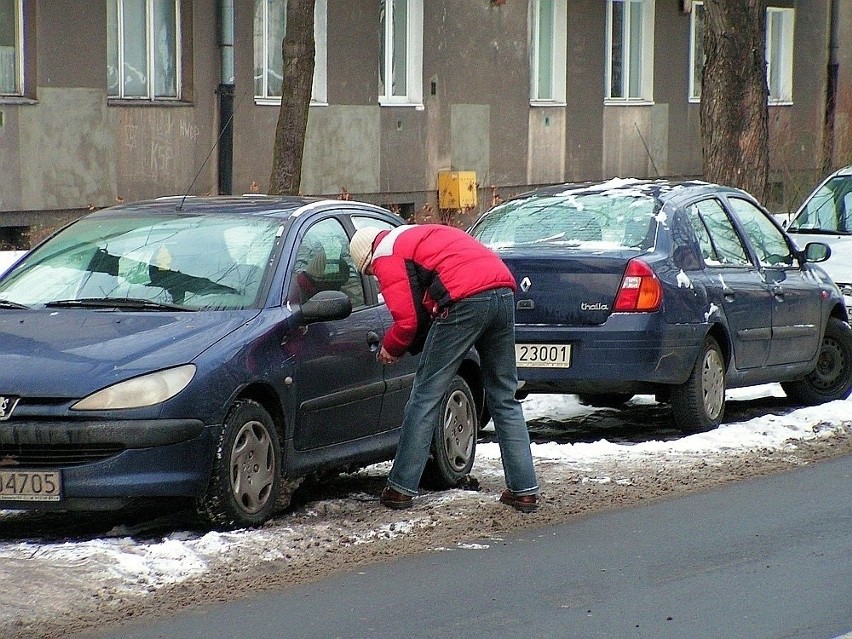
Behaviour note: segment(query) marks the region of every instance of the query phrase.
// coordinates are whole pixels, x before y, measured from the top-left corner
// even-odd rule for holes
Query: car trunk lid
[[[542,251],[540,255],[521,255],[510,250],[500,251],[500,255],[515,277],[518,287],[516,294],[516,323],[521,324],[551,324],[575,326],[589,326],[603,324],[612,313],[622,282],[628,262],[641,252],[633,250],[608,251],[606,255],[583,252],[569,253],[565,251]]]

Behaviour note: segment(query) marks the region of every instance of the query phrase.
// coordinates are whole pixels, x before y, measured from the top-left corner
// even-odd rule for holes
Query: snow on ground
[[[289,526],[284,518],[276,526],[228,532],[175,531],[157,539],[141,539],[119,526],[100,538],[49,543],[40,540],[0,542],[0,580],[10,584],[9,576],[26,565],[28,573],[37,575],[37,566],[64,574],[76,574],[83,580],[98,579],[114,591],[139,594],[202,575],[227,557],[231,562],[248,555],[262,561],[274,561],[310,546],[303,528]],[[669,464],[681,457],[685,459],[730,449],[747,450],[783,449],[792,442],[829,436],[849,427],[851,401],[838,401],[821,406],[798,409],[782,416],[769,415],[737,423],[727,423],[712,431],[667,441],[647,441],[627,445],[601,440],[590,443],[533,443],[532,450],[537,463],[563,465],[575,473],[584,467],[597,464],[590,476],[581,479],[597,482],[620,481],[617,476],[608,477],[600,468],[600,462],[658,460]],[[531,397],[523,403],[527,420],[550,419],[556,421],[595,410],[579,404],[573,396],[548,395]],[[347,539],[348,544],[363,544],[408,534],[415,528],[436,525],[428,516],[415,516],[409,519],[387,523],[377,522],[374,528]],[[501,475],[497,443],[485,443],[478,446],[474,475]],[[728,392],[729,399],[746,399],[784,395],[779,385],[768,385]],[[332,502],[311,504],[315,524],[308,536],[317,535],[316,522],[337,507]],[[449,491],[432,499],[451,501],[469,499],[464,491]],[[379,476],[388,473],[389,464],[385,463],[366,468],[363,473]],[[0,520],[22,516],[14,511],[0,511]],[[355,494],[348,499],[367,501],[370,496]],[[15,614],[13,605],[7,613]]]

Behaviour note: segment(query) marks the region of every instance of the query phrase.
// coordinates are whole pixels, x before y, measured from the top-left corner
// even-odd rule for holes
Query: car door
[[[382,429],[392,429],[400,426],[405,405],[409,398],[414,378],[414,374],[419,361],[419,356],[405,355],[392,365],[384,366],[384,373],[386,384],[386,388],[380,420]],[[393,322],[390,312],[382,300],[377,280],[374,276],[368,276],[369,284],[376,291],[378,304],[376,310],[382,324],[382,336],[389,330]],[[353,215],[352,220],[356,229],[366,226],[373,226],[383,229],[392,229],[395,225],[385,220],[367,216],[358,216]]]
[[[735,227],[719,199],[708,198],[694,203],[687,208],[687,213],[693,223],[706,266],[704,272],[705,282],[712,305],[716,305],[725,318],[731,334],[735,368],[742,370],[763,366],[766,362],[770,352],[772,305],[771,298],[760,269],[754,264]],[[708,317],[717,310],[712,307],[708,311]]]
[[[376,358],[382,324],[377,307],[367,305],[363,281],[355,269],[348,251],[348,236],[339,218],[330,215],[300,228],[292,254],[286,286],[286,302],[292,310],[321,290],[341,290],[352,300],[353,312],[343,320],[316,322],[292,331],[282,348],[293,364],[291,391],[296,395],[297,412],[294,418],[294,445],[297,450],[312,449],[368,436],[378,431],[384,387],[383,368]]]
[[[820,332],[822,327],[820,288],[812,276],[802,268],[783,233],[762,210],[746,199],[730,196],[727,200],[738,218],[763,273],[772,300],[772,339],[767,365],[780,365],[808,361],[814,357],[820,346]]]

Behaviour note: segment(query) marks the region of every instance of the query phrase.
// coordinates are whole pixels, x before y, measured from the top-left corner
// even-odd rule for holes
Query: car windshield
[[[0,281],[0,298],[6,305],[84,307],[149,310],[182,308],[188,310],[230,310],[254,306],[281,226],[280,220],[234,216],[208,216],[177,212],[167,215],[140,212],[117,215],[95,215],[77,221],[29,253],[26,259]]]
[[[491,248],[507,248],[517,246],[531,247],[537,245],[588,246],[591,242],[598,248],[637,248],[644,251],[652,249],[655,244],[657,200],[650,195],[632,190],[587,190],[537,196],[508,201],[488,212],[472,230],[472,234]]]
[[[787,229],[794,232],[807,232],[852,233],[852,175],[841,175],[832,178],[819,187],[807,200]]]

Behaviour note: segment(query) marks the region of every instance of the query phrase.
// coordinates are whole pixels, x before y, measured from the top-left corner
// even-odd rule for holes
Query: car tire
[[[196,499],[196,510],[202,521],[216,528],[227,529],[258,526],[268,519],[276,508],[282,483],[280,442],[274,422],[267,411],[257,402],[250,400],[240,400],[233,405],[225,420],[215,457],[210,481],[203,495]]]
[[[468,385],[462,377],[456,375],[442,399],[438,422],[435,427],[430,457],[425,468],[421,484],[427,489],[442,490],[455,487],[461,484],[469,474],[474,462],[478,428],[477,410],[473,395]]]
[[[635,395],[627,393],[584,393],[577,396],[581,404],[599,408],[620,408]]]
[[[849,324],[836,318],[829,318],[815,369],[803,379],[780,384],[787,396],[797,402],[809,405],[816,405],[831,401],[846,399],[852,391],[852,329]]]
[[[722,422],[725,404],[725,361],[721,350],[715,338],[706,336],[702,348],[686,383],[671,388],[671,403],[675,425],[682,431],[693,432],[701,432],[715,428]]]

